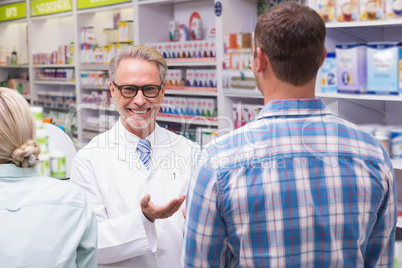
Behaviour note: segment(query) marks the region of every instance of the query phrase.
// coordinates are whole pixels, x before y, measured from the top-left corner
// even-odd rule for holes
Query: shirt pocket
[[[180,196],[181,195],[187,195],[187,189],[189,180],[186,178],[181,174],[177,172],[172,173],[174,174],[170,174],[169,180],[167,184],[167,189],[166,189],[168,201],[169,201]],[[185,203],[186,201],[185,200],[179,209],[175,214],[168,218],[168,221],[177,221],[181,222],[182,220],[184,223],[184,218],[182,214],[182,208],[185,207]]]

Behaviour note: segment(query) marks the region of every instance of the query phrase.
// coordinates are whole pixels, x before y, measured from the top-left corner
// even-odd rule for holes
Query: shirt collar
[[[118,122],[115,126],[117,127],[118,139],[117,141],[118,145],[118,156],[120,160],[128,161],[131,153],[135,152],[140,138],[134,134],[128,131],[123,125],[120,117]],[[153,149],[159,147],[156,145],[167,143],[165,142],[169,137],[163,132],[161,127],[157,123],[154,130],[149,136],[145,137],[151,144],[151,154],[153,153]]]
[[[124,142],[131,144],[135,144],[135,147],[140,139],[140,138],[134,134],[130,132],[124,127],[122,123],[121,118],[119,118],[118,127],[119,138],[122,138]],[[163,142],[167,139],[167,135],[163,135],[161,127],[156,123],[154,131],[148,136],[144,139],[147,139],[151,144],[151,150],[153,145],[163,144]]]
[[[256,120],[269,117],[282,116],[315,115],[319,115],[332,114],[326,105],[320,99],[314,98],[316,99],[298,99],[276,100],[270,101],[260,112],[256,118]]]
[[[0,178],[12,178],[29,177],[40,176],[40,174],[33,168],[25,168],[17,167],[16,165],[12,164],[0,164]]]

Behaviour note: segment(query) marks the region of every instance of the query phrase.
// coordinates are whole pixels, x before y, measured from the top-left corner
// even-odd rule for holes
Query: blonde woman
[[[97,222],[84,194],[77,186],[40,175],[34,168],[37,163],[40,150],[38,145],[35,141],[35,130],[34,121],[28,104],[22,96],[13,90],[6,88],[0,88],[0,247],[0,267],[92,267],[96,267]]]

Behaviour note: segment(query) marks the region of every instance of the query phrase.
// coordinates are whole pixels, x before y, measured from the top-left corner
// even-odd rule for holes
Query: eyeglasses
[[[138,90],[141,90],[144,96],[148,98],[154,98],[158,96],[161,89],[163,83],[160,85],[146,85],[142,86],[130,85],[117,85],[113,80],[113,85],[120,91],[121,95],[125,98],[134,98],[137,94]]]

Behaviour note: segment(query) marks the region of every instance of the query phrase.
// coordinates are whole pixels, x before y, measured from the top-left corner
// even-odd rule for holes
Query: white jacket
[[[136,149],[139,138],[125,129],[119,119],[111,130],[97,136],[86,146],[78,152],[73,162],[70,180],[84,189],[98,219],[98,264],[111,264],[103,267],[179,267],[184,236],[184,220],[181,209],[168,219],[156,220],[153,224],[147,220],[141,211],[139,201],[148,193],[151,197],[151,201],[158,205],[165,205],[173,198],[187,193],[187,189],[199,149],[198,145],[157,125],[152,134],[147,138],[151,143],[151,165],[149,171],[138,158]]]

